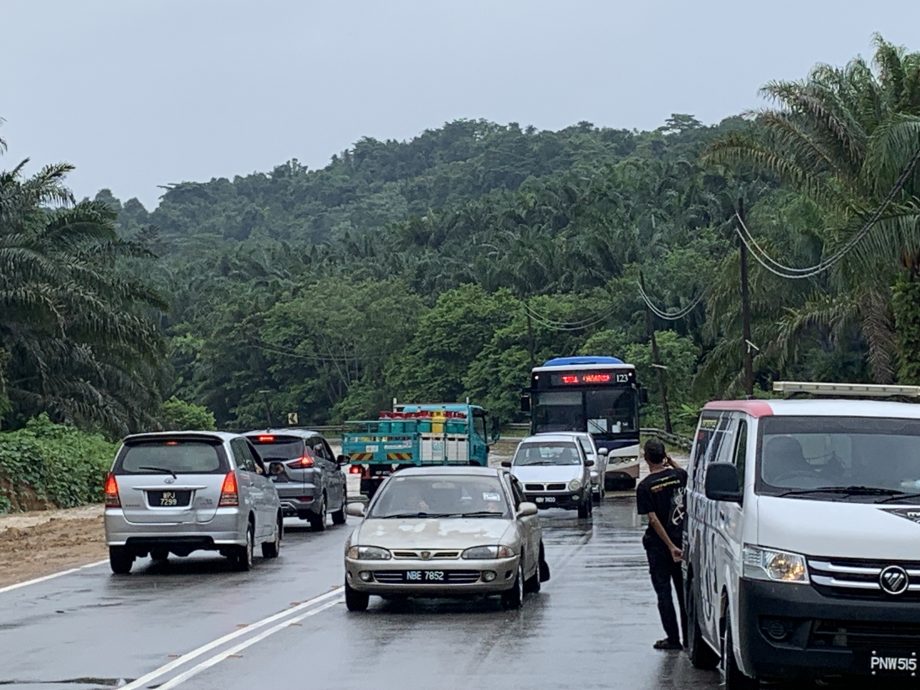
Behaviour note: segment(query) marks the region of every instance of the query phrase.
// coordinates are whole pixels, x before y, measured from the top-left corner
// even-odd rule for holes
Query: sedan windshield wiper
[[[397,519],[420,518],[436,518],[455,517],[461,515],[460,513],[439,513],[417,512],[412,513],[401,513],[382,516],[383,519]]]
[[[898,501],[915,500],[920,499],[920,493],[898,492],[897,494],[887,497],[876,502],[877,503],[892,503]]]
[[[174,479],[178,478],[176,474],[173,470],[167,468],[151,466],[142,466],[137,469],[156,472],[167,474],[171,474]]]
[[[458,515],[461,517],[465,518],[492,517],[501,517],[505,515],[505,512],[495,511],[477,511],[473,512],[467,512]]]
[[[873,495],[886,496],[892,496],[902,493],[896,490],[876,487],[857,485],[851,486],[839,486],[819,487],[808,489],[798,489],[785,491],[775,495],[781,497],[800,495],[806,495],[816,493],[825,493],[849,495],[862,495],[869,496]]]

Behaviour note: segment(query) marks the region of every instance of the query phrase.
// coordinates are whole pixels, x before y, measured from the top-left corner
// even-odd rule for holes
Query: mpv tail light
[[[105,507],[117,508],[121,506],[117,482],[115,475],[110,472],[107,476],[104,486]]]
[[[288,463],[288,466],[297,469],[310,468],[314,466],[314,462],[313,458],[307,455],[305,455]]]
[[[239,499],[237,477],[235,471],[231,471],[226,474],[223,482],[218,507],[234,507],[239,506]]]

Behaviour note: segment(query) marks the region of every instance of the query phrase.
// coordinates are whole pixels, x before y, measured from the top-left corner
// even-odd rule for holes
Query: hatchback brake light
[[[105,507],[117,508],[121,506],[117,482],[114,474],[110,472],[107,476],[104,487]]]
[[[289,467],[296,468],[310,468],[314,466],[314,459],[307,455],[305,455],[292,461],[287,463]]]
[[[239,506],[239,499],[237,477],[235,471],[231,471],[226,474],[222,486],[218,507],[234,507]]]

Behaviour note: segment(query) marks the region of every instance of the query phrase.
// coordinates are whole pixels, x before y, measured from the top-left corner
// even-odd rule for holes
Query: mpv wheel
[[[327,521],[327,507],[325,494],[323,494],[318,513],[312,513],[307,517],[313,531],[323,531],[326,529]]]
[[[111,570],[114,574],[123,575],[129,574],[132,568],[134,560],[134,554],[125,547],[119,546],[111,546],[109,549],[109,557]]]
[[[254,560],[254,527],[250,522],[246,534],[246,545],[236,547],[237,550],[234,556],[234,565],[236,570],[244,572],[252,569]]]
[[[272,542],[264,542],[261,546],[263,558],[277,558],[280,553],[281,544],[283,532],[283,518],[279,515],[277,522],[275,536]]]
[[[346,523],[347,518],[346,513],[347,495],[343,494],[342,502],[339,510],[335,511],[331,514],[333,525],[342,525]]]

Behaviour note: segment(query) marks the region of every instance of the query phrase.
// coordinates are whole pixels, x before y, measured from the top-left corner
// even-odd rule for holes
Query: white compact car
[[[594,466],[594,460],[588,459],[576,433],[567,432],[540,434],[526,438],[520,442],[511,461],[502,462],[522,484],[526,498],[540,508],[558,508],[577,510],[579,518],[588,518],[593,511],[591,470]]]
[[[710,402],[702,412],[690,460],[684,557],[689,654],[696,667],[715,668],[721,660],[728,690],[757,688],[761,679],[800,680],[851,675],[915,683],[920,670],[920,409],[920,404],[844,398],[848,396],[920,396],[920,387],[778,383],[777,391],[838,397],[830,399]]]

